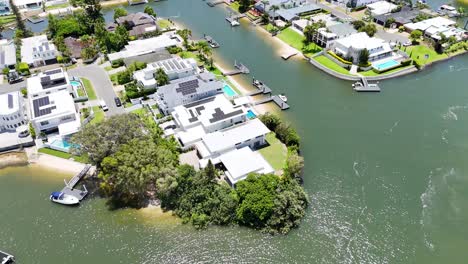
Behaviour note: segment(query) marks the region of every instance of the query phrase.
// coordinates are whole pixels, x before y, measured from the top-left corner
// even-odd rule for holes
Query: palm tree
[[[280,9],[279,6],[275,5],[272,5],[270,8],[271,11],[273,11],[273,20],[275,20],[276,15],[276,11],[278,11]]]
[[[269,2],[268,0],[262,0],[261,2],[263,5],[263,10],[264,14],[266,10],[266,6],[270,3]]]
[[[204,58],[206,61],[212,54],[212,50],[208,43],[205,41],[201,41],[197,43],[197,48],[200,53]]]
[[[182,29],[184,30],[177,30],[176,33],[182,37],[184,43],[184,47],[187,48],[188,46],[188,38],[193,35],[192,34],[191,30],[187,29]]]

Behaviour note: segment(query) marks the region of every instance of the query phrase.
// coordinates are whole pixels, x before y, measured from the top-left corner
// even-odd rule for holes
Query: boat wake
[[[463,105],[465,106],[450,106],[447,111],[447,112],[442,115],[443,119],[448,120],[453,120],[457,121],[458,119],[458,115],[455,113],[458,111],[468,109],[468,105]]]
[[[444,129],[441,134],[441,138],[444,143],[449,144],[449,142],[447,138],[448,133],[449,131],[448,129]]]
[[[394,129],[398,126],[399,122],[400,121],[396,121],[393,125],[388,131],[387,134],[391,134],[393,132],[393,128]]]

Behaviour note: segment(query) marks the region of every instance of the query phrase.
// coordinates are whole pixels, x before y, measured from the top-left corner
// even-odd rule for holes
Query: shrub
[[[59,63],[63,63],[64,61],[64,60],[63,56],[59,55],[58,57],[57,55],[57,62]]]
[[[412,59],[408,59],[406,60],[401,62],[401,66],[408,66],[412,63]]]
[[[32,138],[35,139],[36,137],[36,133],[34,128],[32,124],[33,123],[29,123],[29,131]]]
[[[26,97],[27,95],[27,89],[26,88],[22,88],[21,91],[21,95],[22,93],[23,97]]]
[[[10,68],[7,67],[3,68],[2,72],[4,75],[8,75],[9,71],[9,69]]]
[[[116,68],[120,67],[124,65],[124,63],[123,59],[118,59],[111,62],[111,64],[112,68]]]
[[[341,62],[348,65],[350,65],[353,63],[350,61],[348,61],[342,58],[333,52],[331,51],[326,52]]]
[[[418,61],[414,60],[413,61],[413,65],[415,65],[415,66],[419,71],[422,67],[422,66]]]
[[[128,70],[121,72],[117,74],[117,83],[120,84],[124,84],[128,83],[132,80],[132,76],[130,71]]]
[[[20,62],[17,66],[17,71],[22,74],[25,75],[29,75],[30,73],[29,69],[29,65],[28,64],[24,62]]]
[[[175,46],[173,47],[168,47],[167,50],[170,54],[175,54],[179,53],[183,51],[181,47]]]

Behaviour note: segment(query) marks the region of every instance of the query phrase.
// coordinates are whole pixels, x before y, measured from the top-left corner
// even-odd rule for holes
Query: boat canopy
[[[51,198],[58,199],[64,194],[61,192],[52,192],[51,196],[53,197]]]

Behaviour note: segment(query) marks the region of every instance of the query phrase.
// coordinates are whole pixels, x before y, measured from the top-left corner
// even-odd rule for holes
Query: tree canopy
[[[156,72],[155,73],[155,78],[158,86],[163,86],[169,84],[169,78],[165,71],[161,68],[158,68]]]
[[[146,5],[144,9],[144,13],[145,13],[154,17],[158,16],[156,14],[156,13],[152,7],[148,5]]]
[[[122,17],[128,15],[128,14],[127,10],[121,7],[118,7],[114,9],[114,17],[113,15],[114,20],[120,17]]]

